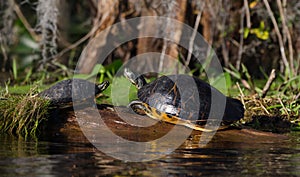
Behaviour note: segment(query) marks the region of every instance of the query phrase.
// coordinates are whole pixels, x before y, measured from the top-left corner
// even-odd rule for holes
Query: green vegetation
[[[46,120],[48,114],[49,108],[49,101],[38,97],[34,94],[36,89],[32,89],[26,94],[12,94],[2,91],[0,93],[0,132],[7,132],[12,134],[16,134],[26,136],[30,135],[31,136],[36,136],[41,127]]]
[[[291,130],[300,130],[299,117],[299,111],[300,107],[299,102],[299,91],[300,75],[289,79],[281,75],[276,76],[268,88],[265,88],[268,82],[268,76],[262,80],[253,80],[244,66],[244,71],[241,73],[233,68],[229,69],[225,69],[225,77],[229,95],[240,99],[244,104],[246,109],[245,114],[245,118],[240,121],[240,124],[252,126],[254,128],[268,131],[279,132],[285,132]],[[49,103],[47,100],[37,97],[36,93],[46,86],[42,85],[38,87],[36,86],[33,88],[28,85],[22,86],[15,86],[2,89],[0,97],[0,131],[16,134],[26,135],[36,135],[43,126],[47,119],[49,108]],[[114,77],[117,71],[120,67],[122,63],[118,60],[112,63],[111,65],[105,66],[99,64],[95,66],[91,74],[86,75],[82,74],[73,76],[77,78],[88,79],[97,78],[95,82],[101,82],[108,79],[114,86],[112,91],[112,85],[102,93],[107,97],[101,97],[98,101],[98,103],[114,104],[116,106],[127,105],[130,100],[136,99],[136,89],[130,84],[126,78],[122,77]],[[290,128],[284,124],[284,128],[279,124],[280,120],[287,121],[294,125]],[[276,120],[276,126],[273,125],[266,128],[265,125],[275,121]],[[261,115],[264,119],[258,119]],[[217,83],[218,78],[214,79]],[[270,119],[265,119],[267,117]]]
[[[253,79],[249,73],[246,67],[242,65],[242,72],[238,71],[231,66],[230,69],[225,69],[226,73],[230,73],[229,81],[226,83],[236,83],[237,87],[233,85],[228,85],[228,88],[230,88],[230,93],[234,92],[238,89],[239,91],[238,97],[244,103],[245,107],[245,116],[240,123],[252,126],[254,128],[268,131],[277,132],[285,132],[291,130],[299,130],[299,125],[300,113],[299,115],[300,101],[299,99],[300,95],[300,76],[296,76],[290,77],[279,73],[274,70],[269,76],[266,73],[264,79]],[[264,126],[275,121],[276,119],[276,126],[270,126],[267,128]],[[292,124],[290,126],[286,126],[286,120]],[[285,130],[277,131],[281,128]],[[232,94],[233,96],[237,96],[237,94]],[[235,82],[231,81],[232,77]],[[261,119],[256,117],[264,117]],[[238,88],[236,89],[231,89],[233,88]],[[265,120],[269,120],[268,122]]]
[[[54,3],[46,1],[1,1],[0,14],[2,20],[0,24],[0,85],[0,131],[28,135],[37,133],[39,125],[46,119],[49,106],[47,101],[34,96],[38,92],[60,80],[74,77],[99,82],[108,80],[117,84],[117,90],[111,90],[111,86],[102,93],[108,97],[101,98],[98,103],[125,105],[128,101],[136,98],[136,89],[124,78],[115,76],[120,67],[129,59],[144,52],[145,43],[150,51],[169,52],[168,55],[177,54],[180,58],[180,62],[186,64],[193,75],[201,77],[206,74],[203,69],[198,63],[192,62],[194,58],[187,59],[187,50],[176,46],[169,47],[169,42],[162,39],[155,41],[140,39],[133,40],[116,47],[106,59],[103,64],[96,64],[89,74],[74,74],[74,69],[83,50],[89,41],[93,41],[100,31],[117,22],[124,22],[128,19],[146,14],[156,12],[158,16],[173,17],[178,20],[182,19],[197,31],[202,33],[205,39],[210,42],[224,67],[224,74],[228,90],[220,90],[229,96],[236,97],[242,100],[246,108],[245,117],[240,123],[245,124],[252,122],[251,126],[260,129],[260,123],[258,118],[253,124],[253,117],[266,116],[271,118],[278,117],[287,120],[293,124],[292,130],[300,130],[300,117],[299,113],[300,105],[300,62],[299,33],[300,25],[295,23],[300,17],[297,0],[285,1],[273,3],[269,0],[257,0],[246,3],[242,1],[233,1],[229,3],[209,1],[204,2],[192,0],[182,4],[178,1],[172,1],[173,9],[163,5],[156,5],[149,2],[148,7],[144,8],[144,1],[119,1],[109,5],[114,8],[96,8],[105,7],[104,1],[99,1],[95,4],[88,1],[81,1]],[[161,29],[152,28],[152,26],[148,26],[150,31],[156,33],[169,29],[172,34],[181,34],[183,31],[173,31],[172,24],[164,24]],[[99,49],[104,46],[110,35],[117,35],[120,29],[112,29],[109,34],[104,35],[99,42]],[[86,60],[92,63],[91,58],[98,59],[97,57],[87,55]],[[177,18],[179,12],[190,15]],[[192,13],[186,13],[184,6],[189,7]],[[218,75],[212,83],[218,85]],[[39,83],[38,87],[30,88],[34,83]],[[208,65],[210,60],[207,60],[204,65]],[[95,48],[95,55],[99,54]],[[111,93],[118,96],[114,98]],[[121,29],[126,31],[131,29]],[[3,88],[6,84],[8,88]]]

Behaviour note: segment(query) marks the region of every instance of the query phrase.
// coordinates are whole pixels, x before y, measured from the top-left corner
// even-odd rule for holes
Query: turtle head
[[[105,81],[99,84],[97,84],[97,86],[99,90],[96,91],[95,98],[100,98],[98,97],[102,96],[102,92],[108,87],[110,83],[107,81]]]
[[[101,83],[96,86],[100,89],[101,92],[105,90],[109,85],[110,84],[109,81],[105,81]]]
[[[125,68],[124,71],[124,75],[131,83],[135,85],[137,89],[139,89],[143,87],[146,83],[146,82],[145,78],[141,75],[140,76],[136,76],[136,74],[132,72],[132,71],[127,68]]]

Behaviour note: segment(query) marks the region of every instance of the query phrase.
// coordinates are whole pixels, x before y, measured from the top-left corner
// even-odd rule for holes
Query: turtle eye
[[[159,116],[161,116],[161,112],[156,109],[155,110],[156,114]]]
[[[144,84],[143,80],[142,80],[139,78],[136,79],[137,87],[139,89],[141,89],[142,88]]]

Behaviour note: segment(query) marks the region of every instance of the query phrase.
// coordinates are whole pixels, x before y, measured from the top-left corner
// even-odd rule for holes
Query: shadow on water
[[[74,128],[66,127],[72,134],[67,134],[61,130],[38,140],[26,140],[7,135],[0,135],[0,170],[1,176],[104,176],[195,176],[267,176],[300,176],[300,152],[299,133],[290,133],[284,139],[282,135],[270,134],[259,135],[259,132],[253,132],[249,130],[231,130],[217,133],[209,144],[203,148],[199,148],[193,139],[197,139],[197,135],[194,135],[177,149],[164,157],[156,160],[145,162],[126,162],[112,158],[99,151],[85,139],[83,135],[75,131],[77,126],[71,126]],[[123,130],[122,124],[117,127]],[[110,147],[109,141],[106,146]]]

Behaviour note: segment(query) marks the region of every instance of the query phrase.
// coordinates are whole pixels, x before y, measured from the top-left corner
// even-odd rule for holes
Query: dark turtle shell
[[[239,100],[227,97],[220,92],[216,89],[207,83],[195,77],[190,76],[186,75],[172,75],[168,76],[163,76],[150,83],[143,85],[138,91],[138,96],[139,100],[145,103],[159,111],[170,115],[180,117],[181,119],[194,120],[200,120],[199,123],[202,120],[206,120],[210,117],[217,119],[219,115],[223,115],[223,121],[231,122],[238,120],[244,116],[244,106]],[[212,102],[212,94],[214,97],[214,111],[210,113]],[[220,114],[215,114],[220,110],[224,110],[224,104],[226,104],[225,111]]]
[[[84,101],[88,99],[93,99],[99,95],[99,94],[110,84],[106,81],[98,85],[83,79],[67,79],[69,80],[64,80],[59,82],[51,87],[39,93],[38,96],[43,97],[50,100],[51,105],[55,105],[60,106],[71,104],[73,100],[72,98],[75,98],[77,102],[78,101]],[[94,93],[89,92],[93,89]]]

